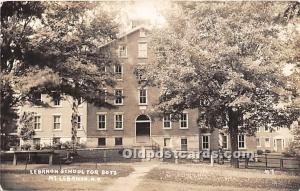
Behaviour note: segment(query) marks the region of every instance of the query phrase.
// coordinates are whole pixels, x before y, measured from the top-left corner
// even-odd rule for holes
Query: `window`
[[[98,129],[106,129],[106,115],[104,114],[98,114]]]
[[[163,121],[163,128],[168,129],[172,128],[171,127],[171,115],[170,114],[166,114],[165,116],[164,114]]]
[[[202,149],[205,150],[209,149],[210,145],[210,139],[209,141],[210,136],[208,135],[202,135]]]
[[[238,148],[242,149],[245,148],[245,136],[243,135],[238,135]]]
[[[260,132],[260,127],[256,127],[256,131],[259,132]]]
[[[181,141],[181,150],[183,151],[187,151],[187,138],[182,138]]]
[[[139,43],[138,46],[138,57],[141,58],[147,58],[147,43]]]
[[[54,122],[54,128],[55,130],[60,129],[61,129],[61,116],[59,115],[55,115],[53,116]]]
[[[40,138],[33,138],[33,144],[35,145],[39,145],[41,140]]]
[[[77,137],[77,143],[80,143],[81,142],[81,138],[79,137]]]
[[[270,147],[270,138],[265,138],[265,147]]]
[[[115,129],[123,129],[123,115],[121,114],[115,114]]]
[[[40,105],[42,102],[42,94],[40,93],[34,93],[33,96],[34,101],[36,105]]]
[[[280,126],[277,126],[276,129],[277,132],[280,131]]]
[[[123,145],[123,142],[122,139],[123,141],[122,137],[116,137],[115,140],[115,145],[118,146]]]
[[[106,144],[106,138],[98,138],[98,146],[105,146]]]
[[[119,56],[122,57],[127,57],[127,46],[125,45],[120,45],[119,48]]]
[[[123,71],[123,66],[120,64],[118,64],[114,66],[114,72],[117,80],[118,79],[122,79]]]
[[[170,143],[171,139],[169,138],[164,138],[164,147],[170,147]]]
[[[181,116],[180,121],[180,128],[188,128],[188,114],[187,113],[183,113]]]
[[[61,99],[60,98],[56,98],[55,100],[54,98],[54,106],[60,106],[61,104]]]
[[[139,104],[147,104],[147,90],[145,89],[139,89]]]
[[[54,137],[53,140],[53,144],[60,143],[60,137]]]
[[[266,124],[265,128],[265,132],[269,132],[269,128]]]
[[[41,128],[41,116],[34,116],[34,130],[40,130]]]
[[[80,129],[81,129],[82,126],[81,117],[79,114],[77,117],[77,122],[76,120],[77,124],[77,128]]]
[[[261,147],[261,145],[260,138],[256,138],[256,143],[257,147]]]
[[[139,36],[142,37],[146,37],[146,33],[145,29],[140,29],[140,33]]]
[[[123,91],[124,90],[119,89],[115,90],[115,104],[118,105],[122,105],[123,103]]]
[[[228,136],[227,135],[223,135],[222,138],[222,146],[224,149],[228,149]]]

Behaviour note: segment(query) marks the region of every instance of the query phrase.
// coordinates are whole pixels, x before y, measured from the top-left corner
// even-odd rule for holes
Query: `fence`
[[[262,155],[257,155],[255,156],[251,159],[247,158],[243,159],[240,160],[240,168],[246,168],[265,169],[271,169],[290,170],[300,170],[300,158],[298,157],[285,157],[279,154],[268,154],[266,153]]]
[[[261,155],[254,154],[254,156],[252,155],[248,156],[246,155],[238,159],[239,164],[239,168],[256,169],[267,169],[290,170],[300,170],[300,157],[284,157],[284,156],[280,154],[265,153]],[[167,162],[184,163],[206,163],[208,164],[212,162],[211,160],[211,156],[199,156],[201,157],[189,159],[185,158],[179,158],[175,159],[172,157],[169,159],[164,159],[163,161]],[[226,158],[223,153],[218,153],[217,157],[212,159],[214,164],[223,165],[230,165],[231,160],[229,159],[231,158]],[[184,152],[189,153],[189,151],[177,151],[180,152]]]

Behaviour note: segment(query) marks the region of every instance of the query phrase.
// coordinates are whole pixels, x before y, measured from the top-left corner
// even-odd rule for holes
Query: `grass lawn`
[[[185,164],[181,165],[165,164],[151,170],[140,185],[140,187],[146,188],[145,191],[156,191],[173,190],[177,191],[190,190],[262,190],[300,190],[300,177],[295,174],[280,172],[278,171],[273,174],[264,174],[264,171],[259,170],[237,169],[233,169],[229,167],[219,166],[211,167],[207,165],[191,165]]]
[[[87,190],[117,190],[138,191],[176,191],[217,190],[241,190],[245,191],[264,190],[299,190],[300,186],[300,177],[296,174],[277,171],[273,174],[265,174],[263,170],[243,169],[233,169],[227,166],[217,166],[212,167],[204,164],[180,164],[162,163],[158,161],[154,162],[120,163],[102,164],[97,165],[97,169],[108,171],[116,171],[118,175],[98,175],[99,180],[95,181],[55,181],[49,180],[49,175],[43,175],[29,174],[29,171],[24,171],[24,165],[19,165],[15,166],[9,165],[1,165],[1,184],[4,189],[9,190]],[[78,164],[66,165],[61,168],[65,169],[96,169],[96,164],[84,163]],[[49,165],[38,165],[29,165],[27,169],[38,169],[49,168]],[[51,169],[59,169],[59,166],[53,165]],[[91,174],[89,177],[98,177]]]

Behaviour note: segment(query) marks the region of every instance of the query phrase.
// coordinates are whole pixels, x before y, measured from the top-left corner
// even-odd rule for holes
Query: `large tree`
[[[9,132],[12,128],[8,125],[13,121],[9,120],[14,113],[16,107],[22,105],[25,101],[36,102],[35,95],[39,93],[49,94],[54,99],[60,99],[63,94],[72,97],[74,101],[71,104],[73,111],[72,120],[72,138],[75,143],[76,136],[78,109],[78,100],[82,98],[88,102],[103,105],[102,99],[105,93],[103,89],[108,86],[114,86],[114,79],[109,69],[105,72],[102,68],[111,66],[117,61],[109,49],[100,48],[102,45],[115,38],[118,31],[118,24],[114,22],[114,14],[106,12],[102,7],[102,3],[92,2],[4,2],[1,7],[2,44],[1,45],[1,86],[6,88],[1,90],[1,133]]]
[[[167,26],[153,31],[150,46],[155,56],[146,67],[147,72],[145,76],[147,80],[146,85],[151,85],[162,87],[161,99],[156,107],[157,110],[178,116],[184,109],[199,108],[199,126],[213,128],[221,128],[228,126],[232,152],[239,150],[237,138],[239,133],[253,135],[257,127],[271,124],[288,126],[296,118],[298,113],[289,100],[297,95],[292,83],[288,83],[288,78],[282,74],[282,68],[288,63],[299,63],[299,47],[296,46],[295,39],[299,37],[299,19],[295,17],[288,17],[294,20],[287,20],[283,15],[288,3],[270,2],[199,2],[195,3],[177,3],[169,13]],[[232,158],[232,165],[238,166],[237,160]]]

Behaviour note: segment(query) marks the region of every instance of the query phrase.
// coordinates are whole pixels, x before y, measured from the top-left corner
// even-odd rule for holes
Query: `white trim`
[[[123,130],[124,128],[124,114],[122,113],[116,113],[118,112],[114,113],[114,130]],[[117,115],[121,115],[122,117],[122,122],[121,120],[122,124],[122,128],[116,128],[116,121],[117,123],[116,118]]]
[[[270,148],[271,146],[271,138],[269,137],[264,137],[264,145],[266,148]],[[269,139],[268,144],[267,146],[266,138],[267,139]]]
[[[105,114],[106,116],[107,112],[96,112],[97,116],[99,114]]]
[[[108,129],[107,128],[107,116],[106,112],[98,112],[96,113],[97,117],[97,130],[101,130],[100,131]],[[100,123],[99,118],[100,114],[101,115],[105,117],[105,122],[104,120],[105,124],[105,128],[99,128],[99,121]]]
[[[52,120],[53,124],[53,128],[52,129],[55,131],[61,131],[62,129],[62,115],[60,114],[52,114],[53,118],[52,117],[53,121]],[[55,117],[55,116],[59,116],[59,125],[60,123],[59,127],[61,128],[56,129],[54,128],[55,126],[55,119],[54,121]]]
[[[180,116],[179,125],[179,129],[188,129],[189,127],[188,120],[188,116],[189,118],[188,112],[183,112],[183,114],[186,114],[186,122],[187,126],[186,127],[182,127],[181,124],[182,121],[181,118]]]
[[[128,49],[127,44],[122,44],[122,43],[118,45],[118,57],[121,58],[128,58]],[[125,46],[125,55],[122,56],[121,53],[120,48],[121,50],[121,46]]]
[[[186,137],[180,137],[180,150],[182,150],[182,145],[183,145],[182,143],[182,139],[186,139],[186,149],[188,152],[188,138]]]
[[[124,73],[124,65],[123,67],[124,63],[119,63],[121,64],[116,64],[121,66],[121,73],[120,77],[122,78],[116,78],[116,76],[115,77],[116,80],[119,81],[123,81]],[[116,65],[114,65],[114,75],[117,75],[116,72]]]
[[[229,136],[227,133],[226,135],[222,135],[222,146],[223,146],[223,140],[224,136],[225,136],[227,140],[226,141],[226,148],[223,147],[224,149],[229,149]]]
[[[148,88],[138,88],[138,100],[139,104],[137,105],[148,105]],[[141,90],[145,90],[146,96],[145,94],[146,99],[146,103],[141,103],[140,101],[141,95],[141,91],[140,93]]]
[[[42,131],[42,118],[41,114],[34,114],[34,131],[38,132]],[[35,129],[35,123],[36,125],[35,118],[36,117],[40,117],[40,122],[39,120],[40,128],[39,129]]]
[[[171,114],[168,114],[170,118],[169,123],[170,123],[170,127],[165,127],[164,125],[165,121],[165,117],[166,113],[163,117],[163,129],[172,129],[172,121]]]
[[[246,138],[244,134],[239,134],[238,137],[238,149],[246,149],[247,148],[246,143]],[[240,143],[239,136],[242,135],[243,135],[244,138],[243,142],[244,140],[244,147],[239,147],[239,141]]]
[[[114,101],[114,105],[123,105],[124,103],[123,92],[124,94],[123,88],[115,88],[114,90],[114,94],[116,97],[116,92],[117,90],[121,90],[121,94],[122,98],[121,96],[122,103],[116,103],[116,99],[117,100],[115,97]]]
[[[53,103],[52,106],[55,107],[62,107],[62,96],[61,93],[59,99],[53,99],[52,102]],[[59,104],[57,105],[55,104],[57,100],[58,102],[59,100]]]
[[[201,137],[201,142],[202,140],[201,144],[202,150],[209,150],[210,148],[210,142],[211,134],[209,133],[205,133],[207,134],[202,134]],[[208,145],[208,148],[203,148],[204,140],[203,142],[204,136],[207,137],[208,137],[208,143],[207,141]]]
[[[149,115],[145,114],[139,114],[135,119],[135,133],[134,131],[135,135],[135,145],[137,142],[137,130],[136,132],[137,128],[137,125],[136,124],[140,122],[149,122],[150,124],[150,128],[149,126],[150,130],[150,136],[149,134],[150,138],[151,141],[151,135],[152,131],[151,126],[152,128],[152,121]],[[146,115],[149,119],[150,120],[137,121],[137,118],[141,115]]]

